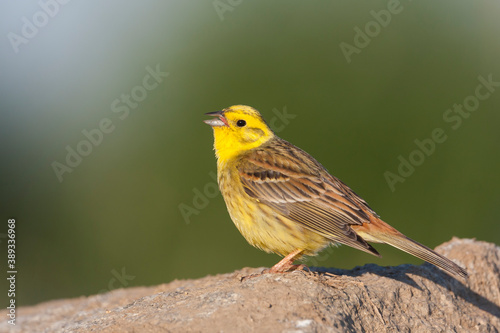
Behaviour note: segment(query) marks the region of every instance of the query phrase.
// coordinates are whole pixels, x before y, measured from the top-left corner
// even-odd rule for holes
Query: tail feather
[[[466,278],[468,277],[467,271],[452,261],[434,251],[426,246],[419,243],[401,234],[397,235],[392,234],[384,235],[378,234],[377,238],[381,241],[421,259],[441,268],[442,269],[450,273]]]
[[[465,278],[469,277],[466,270],[445,257],[437,253],[431,249],[407,237],[385,222],[380,219],[373,219],[368,223],[361,225],[352,226],[356,233],[362,237],[368,242],[385,243],[430,263],[450,273]]]

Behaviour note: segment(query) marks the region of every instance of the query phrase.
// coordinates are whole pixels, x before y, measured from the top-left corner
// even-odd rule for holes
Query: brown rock
[[[51,301],[34,306],[18,308],[17,326],[13,327],[4,320],[0,323],[0,332],[90,332],[282,332],[500,332],[500,248],[493,244],[467,239],[455,239],[438,247],[437,251],[456,261],[468,270],[470,277],[467,281],[458,280],[428,263],[420,266],[404,265],[396,267],[380,267],[372,264],[350,270],[315,268],[310,272],[296,272],[275,275],[265,274],[241,280],[243,276],[260,273],[262,269],[244,269],[233,273],[207,277],[197,280],[176,281],[155,287],[122,289],[99,295],[75,299]],[[4,309],[0,314],[0,318],[7,318]]]

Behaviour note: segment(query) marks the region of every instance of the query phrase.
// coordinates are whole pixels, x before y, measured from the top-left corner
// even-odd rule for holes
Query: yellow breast
[[[219,158],[218,163],[218,180],[220,189],[232,220],[240,232],[250,244],[267,252],[272,252],[284,256],[299,248],[304,250],[304,254],[309,255],[313,255],[331,242],[322,236],[303,227],[297,223],[281,215],[270,207],[247,195],[241,182],[237,169],[237,160],[231,162],[223,161]]]

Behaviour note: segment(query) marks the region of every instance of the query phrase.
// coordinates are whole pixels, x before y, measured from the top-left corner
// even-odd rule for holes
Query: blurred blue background
[[[481,77],[500,83],[500,3],[496,1],[372,1],[205,1],[154,1],[60,2],[46,1],[23,3],[3,1],[0,5],[1,52],[0,59],[1,222],[0,227],[1,267],[5,267],[7,218],[17,219],[17,305],[34,304],[45,300],[93,294],[114,288],[147,285],[228,272],[245,267],[272,266],[280,258],[249,246],[230,220],[220,194],[214,194],[215,163],[212,130],[202,122],[205,114],[237,103],[256,107],[284,138],[307,151],[366,200],[383,219],[411,237],[433,247],[456,236],[500,243],[499,204],[500,87],[478,88],[484,99],[474,99]],[[375,246],[385,258],[380,259],[344,246],[305,262],[310,265],[349,268],[367,263],[391,265],[422,262],[383,244]],[[433,153],[422,158],[414,141],[428,139],[435,128],[441,128],[447,140],[437,144]],[[408,160],[413,152],[414,171],[391,188],[386,179],[387,171],[398,175],[399,157]],[[466,102],[473,112],[446,111]],[[1,293],[8,287],[2,278]]]

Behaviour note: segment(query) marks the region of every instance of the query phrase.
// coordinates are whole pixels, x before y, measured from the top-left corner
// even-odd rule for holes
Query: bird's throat
[[[273,136],[269,135],[250,137],[237,137],[231,129],[216,127],[214,130],[214,147],[219,163],[229,163],[248,151],[260,146],[272,138]]]

